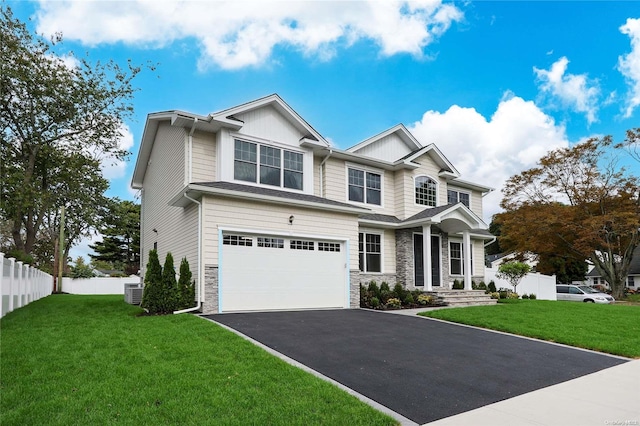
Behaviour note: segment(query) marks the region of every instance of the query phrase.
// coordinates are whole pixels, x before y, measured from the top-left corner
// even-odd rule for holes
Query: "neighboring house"
[[[636,290],[640,290],[640,245],[634,250],[631,262],[629,274],[627,278],[626,286],[631,289]],[[601,277],[597,269],[591,264],[592,268],[587,274],[587,284],[592,285],[602,285],[609,288],[610,286],[603,277]]]
[[[403,125],[397,125],[346,150],[336,149],[276,94],[205,116],[178,111],[159,112],[148,115],[131,186],[141,190],[141,265],[146,266],[149,250],[157,248],[161,264],[169,250],[177,263],[186,256],[193,272],[203,312],[313,308],[347,308],[359,306],[359,285],[372,281],[404,284],[407,288],[429,290],[448,288],[454,279],[462,280],[470,290],[472,279],[484,279],[484,243],[494,238],[481,218],[483,197],[492,188],[462,180],[458,171],[433,143],[423,147]]]
[[[528,252],[524,253],[524,255],[520,256],[515,252],[511,252],[509,253],[503,253],[492,255],[487,255],[485,258],[486,267],[491,268],[497,268],[504,263],[512,261],[518,261],[526,263],[532,268],[534,272],[538,262],[535,254]],[[521,259],[522,256],[525,259]]]

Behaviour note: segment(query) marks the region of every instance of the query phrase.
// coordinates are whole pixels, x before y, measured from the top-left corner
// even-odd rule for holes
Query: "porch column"
[[[471,276],[472,278],[471,263],[471,248],[470,235],[468,230],[463,230],[463,251],[464,273],[464,290],[472,290],[472,283]]]
[[[431,272],[432,268],[431,261],[431,225],[422,225],[423,235],[423,254],[424,276],[424,285],[425,291],[432,291],[432,276]]]

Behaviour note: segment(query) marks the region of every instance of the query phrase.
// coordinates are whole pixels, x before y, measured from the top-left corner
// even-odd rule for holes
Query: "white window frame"
[[[419,207],[426,208],[437,207],[439,204],[439,192],[440,184],[438,180],[431,176],[424,174],[414,176],[413,181],[413,199],[414,205]],[[416,186],[418,178],[426,178],[432,180],[435,184],[435,203],[433,206],[426,204],[421,204],[417,202],[416,191],[417,187]]]
[[[459,277],[457,276],[463,277],[465,272],[464,269],[464,242],[461,240],[457,240],[449,240],[448,244],[449,260],[449,275]],[[460,244],[460,250],[461,256],[460,260],[461,264],[461,273],[452,273],[452,266],[451,244],[453,243]],[[474,268],[473,259],[473,240],[470,244],[470,251],[471,275],[473,275]]]
[[[231,175],[234,182],[281,190],[300,192],[304,192],[305,188],[305,174],[307,173],[305,167],[305,153],[287,146],[288,147],[281,146],[274,144],[270,144],[250,139],[245,137],[232,136],[232,162]],[[256,147],[256,181],[251,181],[236,179],[235,174],[235,165],[236,161],[235,152],[235,147],[236,141],[254,144]],[[280,174],[279,185],[275,185],[265,184],[260,182],[261,170],[261,151],[262,147],[280,150],[280,164],[279,168]],[[286,151],[300,155],[302,164],[301,178],[302,188],[291,188],[285,186],[285,170],[297,172],[293,170],[285,169],[284,160],[284,152]]]
[[[467,195],[469,199],[469,203],[468,208],[472,208],[471,207],[472,194],[470,192],[458,189],[459,188],[447,188],[447,204],[449,204],[449,191],[455,192],[457,195],[456,197],[457,201],[455,202],[461,202],[460,199],[460,193],[465,194]]]
[[[356,164],[346,164],[345,173],[345,198],[348,203],[353,203],[364,206],[369,206],[373,208],[384,208],[384,171],[379,169],[372,168]],[[351,169],[361,171],[364,173],[364,195],[363,193],[364,202],[350,200],[349,195],[349,170]],[[367,190],[366,181],[368,173],[375,174],[380,176],[380,204],[369,203],[367,200]]]
[[[358,248],[359,260],[360,258],[360,253],[364,254],[363,255],[363,268],[364,269],[360,270],[360,260],[358,267],[361,273],[370,274],[382,274],[384,270],[384,233],[373,231],[363,230],[359,230],[358,237],[358,246],[360,242],[360,236],[362,233],[363,239],[363,250],[361,253],[359,246]],[[367,254],[366,245],[366,239],[367,235],[375,235],[380,237],[380,271],[369,271],[366,259]]]

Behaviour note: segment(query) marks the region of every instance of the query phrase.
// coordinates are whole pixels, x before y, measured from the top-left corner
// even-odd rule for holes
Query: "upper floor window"
[[[234,179],[250,182],[299,190],[303,190],[303,154],[240,140],[235,140],[234,161]]]
[[[432,179],[425,176],[415,177],[415,200],[416,204],[436,207],[437,190],[437,186],[436,182]]]
[[[381,186],[382,178],[380,174],[365,171],[357,169],[349,168],[348,171],[348,197],[350,201],[360,202],[370,204],[381,205]]]
[[[455,204],[459,202],[463,204],[468,207],[470,207],[470,197],[469,193],[462,192],[455,190],[448,190],[447,192],[448,204]]]

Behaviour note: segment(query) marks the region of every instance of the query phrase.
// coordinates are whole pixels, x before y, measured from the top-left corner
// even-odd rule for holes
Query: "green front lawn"
[[[139,317],[140,308],[125,304],[122,296],[89,296],[55,295],[40,300],[9,314],[1,320],[0,375],[0,421],[1,425],[140,424],[232,424],[243,425],[340,424],[385,425],[396,424],[395,420],[381,413],[332,385],[290,365],[217,325],[188,314],[168,316]]]
[[[623,356],[636,358],[640,357],[640,307],[636,306],[609,305],[556,301],[532,300],[504,300],[496,305],[446,309],[420,313],[420,315],[536,338]]]

